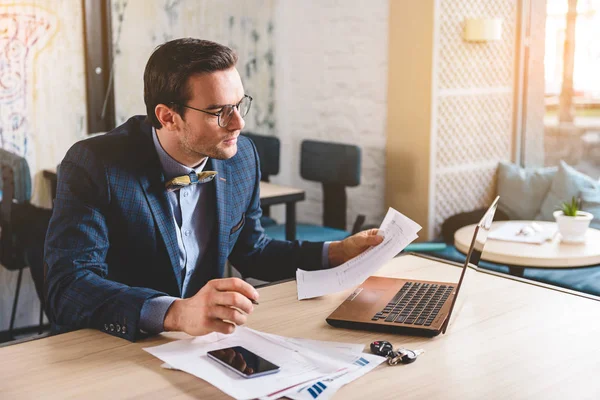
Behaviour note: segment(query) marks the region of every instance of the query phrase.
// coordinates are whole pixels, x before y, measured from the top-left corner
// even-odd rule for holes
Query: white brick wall
[[[388,0],[320,1],[316,0],[294,1],[279,0],[276,4],[275,20],[276,88],[276,134],[282,139],[282,154],[281,173],[272,181],[307,189],[307,200],[298,205],[298,221],[321,223],[322,207],[321,184],[301,180],[299,173],[300,144],[303,138],[355,144],[362,148],[362,182],[360,187],[348,189],[348,230],[358,213],[366,214],[368,223],[380,223],[384,213],[384,183],[386,123],[388,28]]]

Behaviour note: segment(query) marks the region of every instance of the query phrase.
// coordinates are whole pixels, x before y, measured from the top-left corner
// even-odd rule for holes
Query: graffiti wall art
[[[35,98],[35,67],[36,55],[43,50],[57,30],[57,19],[54,14],[38,6],[20,5],[0,5],[0,147],[25,157],[29,160],[34,159],[35,150],[32,127],[33,102]]]

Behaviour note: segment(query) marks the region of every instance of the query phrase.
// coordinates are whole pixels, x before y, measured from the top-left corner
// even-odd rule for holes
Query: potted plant
[[[585,242],[585,236],[588,228],[593,217],[591,213],[579,210],[579,205],[576,197],[573,197],[570,202],[565,202],[560,205],[561,209],[554,212],[553,214],[558,226],[558,230],[562,237],[562,242],[573,243],[580,243]]]

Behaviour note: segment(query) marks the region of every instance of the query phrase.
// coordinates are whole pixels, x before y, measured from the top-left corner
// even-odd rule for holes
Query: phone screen
[[[279,366],[276,365],[261,357],[241,346],[236,346],[207,352],[207,356],[219,362],[223,365],[228,367],[239,374],[247,378],[255,377],[277,372],[279,371]]]

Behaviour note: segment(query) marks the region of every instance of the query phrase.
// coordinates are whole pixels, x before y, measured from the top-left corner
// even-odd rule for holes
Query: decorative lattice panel
[[[496,181],[495,176],[497,167],[495,165],[485,168],[481,167],[453,172],[448,172],[437,176],[435,182],[434,235],[438,237],[441,232],[441,225],[445,219],[458,213],[483,208],[491,204],[496,192]]]
[[[513,0],[442,0],[439,17],[439,89],[457,89],[507,86],[512,87],[513,79],[514,46],[516,21],[516,10],[517,2]],[[502,40],[496,42],[480,43],[465,42],[462,38],[465,18],[501,18],[503,22]]]
[[[435,183],[431,210],[431,234],[438,236],[442,222],[448,217],[458,213],[483,207],[491,202],[495,194],[495,174],[497,162],[512,158],[515,60],[515,37],[517,17],[517,2],[512,0],[441,0],[437,16],[438,31],[435,49],[436,66],[434,124],[435,159],[432,174]],[[482,43],[470,43],[463,40],[464,21],[468,18],[501,18],[503,29],[501,41]]]
[[[471,96],[446,97],[439,99],[437,113],[436,162],[438,170],[467,164],[481,164],[489,163],[490,159],[504,159],[510,155],[512,136],[512,112],[513,102],[512,93],[504,94],[477,95]]]

